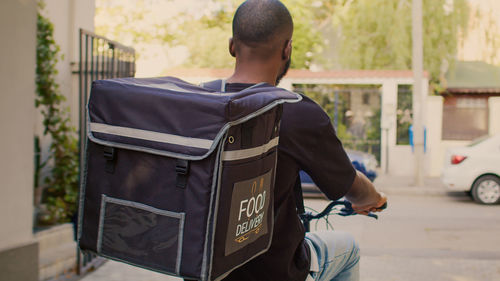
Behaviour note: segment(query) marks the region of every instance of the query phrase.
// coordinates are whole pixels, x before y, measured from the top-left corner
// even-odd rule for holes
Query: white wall
[[[427,99],[427,107],[428,111],[426,115],[426,120],[428,131],[428,143],[426,157],[427,176],[436,177],[441,175],[443,167],[445,161],[449,161],[449,159],[444,159],[446,151],[449,148],[467,145],[471,141],[462,141],[442,140],[442,130],[443,98],[438,96],[429,96]],[[489,97],[489,135],[500,134],[500,97]]]
[[[0,102],[0,129],[1,133],[0,147],[0,252],[7,247],[11,247],[28,242],[32,240],[33,212],[33,164],[34,158],[33,141],[34,115],[35,79],[36,53],[36,1],[18,0],[3,0],[0,4],[0,35],[2,39],[0,46]]]
[[[381,168],[384,173],[388,173],[393,170],[393,164],[400,162],[393,157],[394,152],[393,150],[396,144],[396,131],[395,129],[397,117],[396,110],[397,112],[397,103],[398,81],[387,81],[382,84],[381,129],[382,129],[381,136]]]
[[[500,97],[490,97],[489,100],[489,134],[491,135],[500,134]]]
[[[428,133],[427,140],[427,151],[425,159],[426,167],[427,168],[426,175],[432,177],[440,177],[445,161],[449,161],[449,159],[445,159],[445,154],[447,149],[468,144],[471,141],[464,141],[442,140],[442,127],[443,105],[443,98],[440,96],[429,96],[427,99],[427,109],[426,120]]]
[[[67,103],[71,108],[71,119],[74,126],[78,125],[78,108],[79,104],[78,93],[78,75],[71,72],[78,69],[79,53],[79,28],[87,30],[94,31],[95,0],[63,0],[45,0],[46,6],[44,13],[54,24],[54,35],[56,43],[60,46],[61,50],[60,52],[65,58],[57,63],[58,73],[56,81],[60,86],[61,93],[65,95],[67,99]]]
[[[440,96],[428,96],[426,102],[426,114],[425,116],[426,120],[427,138],[426,153],[424,158],[426,169],[426,175],[433,177],[440,176],[441,170],[443,166],[443,162],[444,152],[441,139],[442,135],[442,120],[443,98]]]
[[[430,177],[436,177],[440,176],[443,165],[445,151],[448,147],[460,145],[464,142],[444,142],[441,140],[442,132],[442,118],[443,98],[440,96],[430,96],[425,94],[428,90],[428,86],[425,82],[423,91],[425,98],[425,104],[423,109],[424,123],[427,132],[426,139],[426,151],[424,157],[424,175]],[[389,125],[389,137],[388,141],[389,147],[389,165],[388,174],[400,176],[414,176],[414,165],[415,157],[410,145],[396,145],[396,119],[397,91],[397,86],[391,85],[386,85],[393,90],[384,91],[384,96],[387,100],[390,108],[394,105],[394,109],[385,110],[386,114],[390,114]]]

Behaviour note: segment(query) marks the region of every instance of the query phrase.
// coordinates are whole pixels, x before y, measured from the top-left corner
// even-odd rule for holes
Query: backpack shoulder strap
[[[219,79],[217,80],[216,80],[205,82],[199,84],[200,87],[218,92],[226,93],[226,79]],[[266,85],[266,83],[262,82],[260,83],[254,84],[253,86],[246,88],[248,89],[253,88],[262,87]]]
[[[224,79],[218,79],[213,81],[205,82],[200,84],[200,87],[218,92],[225,92],[225,88],[226,80]]]

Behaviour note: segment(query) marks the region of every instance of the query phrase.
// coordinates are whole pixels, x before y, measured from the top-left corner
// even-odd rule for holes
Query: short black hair
[[[290,32],[293,30],[293,20],[288,10],[283,3],[277,0],[247,0],[237,8],[233,21],[233,38],[247,44],[266,42],[279,33]]]

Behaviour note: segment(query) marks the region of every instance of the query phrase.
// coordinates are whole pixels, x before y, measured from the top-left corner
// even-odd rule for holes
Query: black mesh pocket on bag
[[[179,271],[182,247],[182,243],[184,219],[184,213],[178,213],[162,210],[146,205],[130,201],[113,198],[103,195],[102,198],[97,246],[99,254],[130,263],[143,267],[178,275]]]

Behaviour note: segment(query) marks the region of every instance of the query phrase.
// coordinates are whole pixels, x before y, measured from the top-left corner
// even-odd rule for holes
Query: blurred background
[[[451,238],[445,235],[431,238],[433,247],[455,250],[458,244],[473,241],[498,241],[499,234],[500,166],[500,16],[500,0],[423,0],[421,26],[423,75],[418,77],[413,70],[414,38],[412,27],[415,11],[410,0],[284,0],[294,19],[292,67],[279,86],[311,97],[327,111],[354,165],[365,172],[376,184],[404,202],[412,202],[411,197],[433,196],[431,208],[449,203],[451,208],[469,208],[479,216],[449,225],[446,231],[460,236],[455,245],[445,244]],[[81,278],[88,271],[99,267],[105,260],[76,251],[74,224],[78,202],[81,140],[85,138],[85,106],[92,80],[122,77],[176,76],[193,83],[229,77],[235,61],[228,53],[232,17],[241,0],[3,0],[0,4],[1,41],[0,48],[0,126],[2,134],[0,145],[0,280],[46,280]],[[493,280],[500,277],[499,257],[489,252],[498,250],[487,243],[480,249],[471,247],[471,251],[487,251],[473,259],[486,259],[498,266],[489,268],[488,275],[476,279],[467,275],[453,279],[431,275],[430,280]],[[477,227],[486,231],[471,233],[457,231],[459,225],[465,228],[478,219],[484,223]],[[311,186],[310,195],[320,196],[313,182],[304,175],[304,183]],[[450,191],[466,196],[459,200],[449,195]],[[415,213],[410,213],[405,217],[397,216],[397,221],[410,219]],[[421,229],[433,228],[425,224],[431,220],[422,222]],[[482,212],[488,213],[488,221],[478,215]],[[486,206],[469,204],[472,200]],[[421,173],[423,181],[414,176]]]

